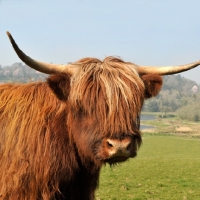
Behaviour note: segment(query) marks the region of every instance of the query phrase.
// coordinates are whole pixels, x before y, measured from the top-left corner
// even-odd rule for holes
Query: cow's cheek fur
[[[101,148],[102,148],[101,142],[97,142],[102,140],[100,136],[95,129],[96,126],[93,125],[93,121],[89,119],[83,121],[79,119],[77,120],[75,119],[71,127],[71,131],[73,139],[80,159],[81,161],[84,165],[88,163],[93,163],[98,166],[96,168],[101,167],[102,163],[100,159],[97,156],[97,152],[102,152]]]

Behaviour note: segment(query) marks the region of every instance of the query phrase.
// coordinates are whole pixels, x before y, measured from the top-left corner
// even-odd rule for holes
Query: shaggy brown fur
[[[132,139],[132,150],[135,155],[141,143],[141,137],[139,129],[139,116],[143,103],[144,99],[156,95],[159,91],[162,84],[162,79],[159,75],[141,76],[137,73],[137,69],[117,58],[109,57],[102,62],[98,59],[86,58],[74,63],[80,65],[80,69],[73,77],[63,74],[51,75],[46,82],[31,83],[25,84],[8,84],[0,85],[0,191],[1,199],[9,200],[14,199],[24,200],[33,199],[42,199],[47,200],[51,199],[88,200],[94,200],[94,192],[98,184],[99,172],[103,163],[107,162],[113,164],[109,159],[104,142],[106,138],[116,138],[120,140],[127,137]]]

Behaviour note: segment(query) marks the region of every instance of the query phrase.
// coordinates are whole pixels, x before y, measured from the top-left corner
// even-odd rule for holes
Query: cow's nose
[[[108,155],[109,153],[110,158],[117,157],[129,157],[130,155],[131,147],[130,149],[131,143],[131,138],[126,138],[122,140],[112,139],[107,139],[106,143],[107,147]]]

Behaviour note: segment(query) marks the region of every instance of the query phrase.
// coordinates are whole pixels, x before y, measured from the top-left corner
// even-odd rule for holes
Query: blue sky
[[[11,65],[16,62],[20,62],[13,50],[5,33],[6,31],[10,31],[21,49],[27,54],[35,59],[46,62],[60,63],[61,64],[75,61],[83,57],[96,57],[102,59],[107,56],[120,56],[123,60],[132,62],[141,65],[156,65],[161,66],[185,64],[200,60],[200,0],[106,0],[22,0],[0,0],[0,63],[2,66]],[[183,73],[184,77],[197,81],[200,85],[200,67]]]

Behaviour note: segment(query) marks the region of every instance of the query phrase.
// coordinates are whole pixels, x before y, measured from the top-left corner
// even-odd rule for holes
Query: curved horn
[[[152,73],[160,75],[170,75],[178,73],[189,70],[198,66],[199,64],[200,66],[200,61],[198,61],[196,62],[184,65],[176,66],[157,67],[149,66],[150,67],[146,66],[138,66],[138,73],[143,75],[144,74]]]
[[[77,66],[70,64],[72,65],[63,65],[51,64],[38,61],[35,60],[29,57],[22,51],[19,48],[12,36],[9,32],[6,32],[13,47],[19,58],[26,64],[30,67],[36,70],[47,74],[58,73],[66,73],[70,75],[73,75],[76,71]]]

